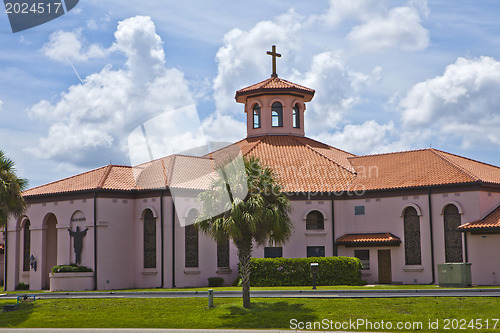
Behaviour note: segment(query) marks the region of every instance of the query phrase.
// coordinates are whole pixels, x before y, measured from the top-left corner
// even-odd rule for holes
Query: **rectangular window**
[[[365,215],[365,206],[355,206],[355,215]]]
[[[264,258],[279,258],[283,256],[282,253],[282,247],[265,247],[264,250]]]
[[[223,268],[230,267],[229,262],[230,255],[229,252],[229,238],[225,238],[227,239],[219,240],[217,243],[217,267],[219,268]]]
[[[355,250],[354,252],[354,256],[359,259],[362,265],[362,270],[368,270],[370,269],[369,250]]]
[[[325,257],[325,247],[323,246],[307,246],[307,257]]]

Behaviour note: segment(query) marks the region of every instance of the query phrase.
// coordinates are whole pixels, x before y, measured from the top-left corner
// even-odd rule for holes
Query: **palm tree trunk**
[[[238,247],[238,254],[240,265],[240,274],[242,281],[242,290],[243,304],[243,308],[250,308],[250,262],[252,250],[252,243],[251,238],[250,240],[246,240],[240,243]]]

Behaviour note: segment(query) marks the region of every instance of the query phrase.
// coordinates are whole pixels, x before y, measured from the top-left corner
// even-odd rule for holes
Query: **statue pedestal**
[[[94,272],[65,272],[63,273],[50,273],[50,291],[75,291],[94,290]]]

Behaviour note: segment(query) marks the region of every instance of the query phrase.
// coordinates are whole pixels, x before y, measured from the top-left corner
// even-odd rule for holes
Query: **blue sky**
[[[265,79],[271,74],[271,58],[265,54],[275,43],[282,56],[278,61],[278,76],[316,89],[316,97],[307,105],[305,135],[356,154],[367,154],[432,147],[500,166],[500,39],[500,4],[496,1],[376,1],[372,0],[253,1],[251,6],[241,1],[143,1],[139,2],[82,0],[73,10],[57,19],[29,30],[12,34],[6,14],[0,16],[0,149],[15,160],[19,175],[28,178],[32,187],[108,164],[130,164],[128,138],[134,129],[166,111],[194,105],[208,141],[233,141],[246,137],[243,106],[234,102],[234,91]],[[187,139],[173,147],[174,152],[189,148],[196,140]]]

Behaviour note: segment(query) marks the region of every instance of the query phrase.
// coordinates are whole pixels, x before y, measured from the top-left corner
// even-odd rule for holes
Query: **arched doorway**
[[[55,215],[51,213],[47,215],[44,219],[43,226],[43,255],[42,273],[42,289],[50,289],[50,280],[49,275],[53,266],[57,265],[57,219]]]

